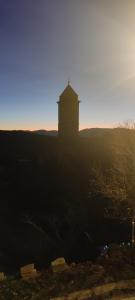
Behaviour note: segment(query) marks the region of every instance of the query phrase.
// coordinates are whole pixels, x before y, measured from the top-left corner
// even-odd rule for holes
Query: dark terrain
[[[135,131],[126,129],[94,129],[81,132],[80,136],[73,140],[65,140],[53,135],[45,135],[38,132],[15,132],[0,131],[0,203],[1,207],[0,212],[0,270],[11,273],[17,271],[22,264],[34,262],[39,268],[46,267],[50,264],[50,261],[60,256],[64,256],[69,263],[73,261],[80,262],[91,260],[95,260],[101,251],[101,247],[107,244],[113,243],[128,242],[131,237],[130,223],[127,212],[127,207],[131,208],[131,214],[134,210],[135,178]]]

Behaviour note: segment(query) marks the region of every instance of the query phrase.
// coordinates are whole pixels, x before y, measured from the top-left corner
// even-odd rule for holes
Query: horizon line
[[[54,131],[58,132],[58,129],[47,129],[43,128],[35,129],[26,129],[22,128],[24,129],[20,128],[6,129],[1,129],[0,127],[0,131],[11,131],[9,132],[14,131],[26,131],[30,132],[39,131],[48,131],[46,132]],[[83,130],[99,129],[112,129],[121,128],[125,128],[121,126],[109,127],[98,127],[94,126],[96,127],[86,127],[79,129],[78,133],[79,132]]]

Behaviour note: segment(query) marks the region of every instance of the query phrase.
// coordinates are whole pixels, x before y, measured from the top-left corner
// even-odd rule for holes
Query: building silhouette
[[[67,138],[71,138],[76,136],[78,135],[79,127],[79,105],[80,101],[78,100],[78,96],[76,92],[73,89],[70,84],[70,82],[68,82],[68,84],[62,93],[59,98],[58,105],[58,132],[59,136]]]

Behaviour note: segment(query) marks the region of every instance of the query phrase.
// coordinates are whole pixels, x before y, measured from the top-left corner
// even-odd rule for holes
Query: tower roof
[[[68,81],[68,84],[62,93],[61,92],[60,99],[70,98],[70,97],[78,99],[78,95],[74,90],[70,84]]]

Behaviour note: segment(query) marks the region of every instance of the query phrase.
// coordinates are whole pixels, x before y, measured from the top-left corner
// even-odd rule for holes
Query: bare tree
[[[131,119],[127,120],[122,123],[119,123],[117,127],[115,128],[123,128],[128,129],[135,130],[135,121]]]

